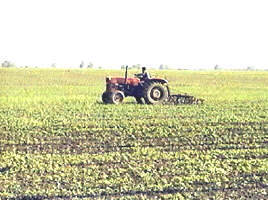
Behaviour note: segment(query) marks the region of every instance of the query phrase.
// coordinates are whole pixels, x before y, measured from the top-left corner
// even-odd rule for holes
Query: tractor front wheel
[[[102,95],[102,101],[106,104],[119,104],[123,102],[124,97],[125,97],[123,92],[119,91],[115,91],[113,92],[104,92]]]
[[[114,104],[119,104],[123,102],[124,97],[125,97],[123,92],[119,91],[114,91],[116,92],[111,92],[110,97],[111,103]]]
[[[145,102],[148,104],[158,104],[163,103],[168,96],[168,91],[166,86],[160,83],[154,82],[153,82],[149,84],[145,84],[143,94]]]

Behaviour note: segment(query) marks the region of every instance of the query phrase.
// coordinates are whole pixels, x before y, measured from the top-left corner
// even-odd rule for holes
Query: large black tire
[[[119,91],[115,91],[113,92],[104,92],[102,95],[102,99],[105,104],[119,104],[123,102],[124,97],[125,97],[123,92]]]
[[[152,83],[147,83],[144,85],[143,96],[146,103],[147,104],[160,104],[164,102],[168,97],[168,93],[167,86],[164,85],[158,82],[150,82]]]
[[[111,103],[110,100],[109,96],[111,95],[109,93],[111,92],[104,92],[102,95],[102,99],[103,103],[107,104],[110,103]]]
[[[124,97],[125,97],[123,92],[119,91],[115,91],[116,92],[112,92],[110,95],[110,100],[112,104],[119,104],[123,102]]]

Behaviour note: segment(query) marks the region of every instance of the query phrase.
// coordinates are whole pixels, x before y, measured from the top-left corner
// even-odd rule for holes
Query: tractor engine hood
[[[123,77],[106,77],[106,83],[109,84],[125,84],[125,78]],[[133,85],[135,86],[139,84],[140,82],[141,81],[137,78],[127,78],[126,80],[126,84]]]

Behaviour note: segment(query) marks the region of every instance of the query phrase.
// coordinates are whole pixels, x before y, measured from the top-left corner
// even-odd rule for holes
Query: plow
[[[102,95],[102,101],[106,104],[118,104],[122,103],[125,97],[131,96],[135,98],[138,104],[162,104],[169,105],[192,104],[201,104],[205,101],[203,100],[187,94],[171,94],[167,79],[157,78],[152,78],[148,72],[147,72],[145,67],[142,68],[142,73],[138,74],[135,74],[135,77],[128,78],[128,68],[126,65],[125,76],[123,77],[106,77],[106,89]]]

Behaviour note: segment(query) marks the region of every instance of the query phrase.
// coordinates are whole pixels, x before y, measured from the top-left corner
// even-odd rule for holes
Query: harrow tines
[[[186,94],[177,94],[175,95],[170,95],[167,99],[165,103],[166,104],[176,105],[183,104],[201,104],[205,101],[203,99],[199,99],[194,97],[195,96],[191,96]]]

